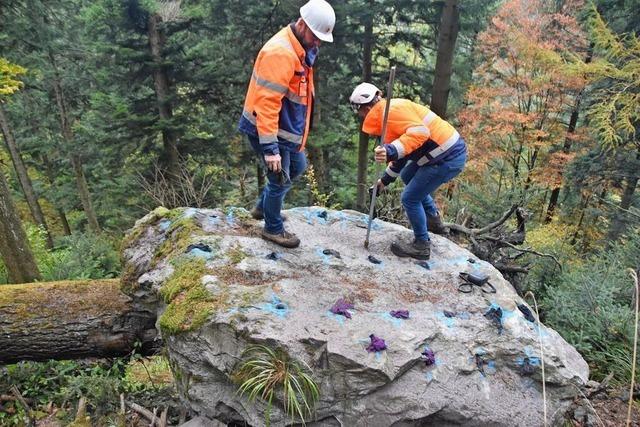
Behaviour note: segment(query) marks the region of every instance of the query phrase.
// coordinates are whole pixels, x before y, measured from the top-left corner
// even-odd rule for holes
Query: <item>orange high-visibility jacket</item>
[[[387,157],[391,162],[386,170],[387,178],[396,178],[407,160],[415,160],[420,166],[430,163],[435,163],[446,157],[467,150],[464,142],[454,127],[426,107],[405,99],[392,99],[389,112],[386,134],[382,139],[387,151]],[[388,100],[382,99],[373,106],[363,121],[362,130],[369,135],[380,136],[382,132],[385,105]]]
[[[282,29],[269,40],[260,51],[255,62],[239,126],[240,131],[258,138],[265,154],[279,154],[278,141],[285,142],[301,151],[304,149],[309,129],[314,92],[313,69],[305,61],[307,53],[295,36],[291,25]]]

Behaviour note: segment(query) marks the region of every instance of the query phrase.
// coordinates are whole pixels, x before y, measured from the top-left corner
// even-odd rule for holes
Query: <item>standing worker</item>
[[[454,127],[426,107],[405,99],[392,99],[389,111],[386,136],[382,138],[383,144],[375,148],[375,160],[379,163],[389,163],[383,176],[377,183],[379,192],[400,176],[406,185],[401,197],[402,204],[412,227],[415,239],[411,242],[393,242],[390,250],[399,257],[410,257],[426,261],[430,256],[430,240],[427,230],[437,233],[444,233],[443,223],[434,201],[430,194],[443,184],[449,181],[462,172],[467,158],[466,144]],[[353,109],[363,121],[362,132],[379,137],[382,132],[384,111],[387,100],[381,97],[382,93],[377,87],[369,83],[361,83],[354,90],[349,100]]]
[[[256,58],[238,130],[246,134],[253,149],[266,165],[268,182],[251,213],[254,218],[266,220],[262,234],[263,238],[289,248],[297,247],[301,242],[296,235],[285,230],[281,210],[284,198],[292,185],[292,181],[303,173],[307,163],[304,150],[309,130],[314,99],[313,67],[322,41],[333,42],[332,32],[335,22],[335,14],[331,5],[324,0],[310,0],[300,8],[300,18],[275,34],[262,48]]]

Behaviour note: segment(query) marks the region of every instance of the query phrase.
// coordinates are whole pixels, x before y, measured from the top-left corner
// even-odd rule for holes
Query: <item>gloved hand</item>
[[[377,194],[380,194],[384,192],[385,190],[385,186],[381,180],[379,179],[376,184],[377,184]],[[369,197],[372,197],[373,193],[374,186],[372,186],[368,189],[369,195]]]
[[[281,157],[278,153],[274,155],[265,155],[264,158],[268,169],[275,172],[279,172],[281,169]]]

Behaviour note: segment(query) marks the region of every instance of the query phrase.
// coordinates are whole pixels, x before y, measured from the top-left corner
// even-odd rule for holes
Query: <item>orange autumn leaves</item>
[[[478,38],[479,65],[474,72],[474,82],[467,95],[467,107],[462,110],[459,116],[464,134],[468,140],[471,150],[468,179],[476,179],[487,173],[510,177],[511,190],[525,190],[535,183],[544,188],[552,188],[560,185],[564,168],[575,154],[576,141],[580,140],[580,134],[567,135],[567,124],[577,96],[585,84],[585,79],[568,66],[572,57],[583,56],[587,46],[586,37],[573,14],[583,6],[580,1],[566,1],[562,10],[555,9],[555,2],[542,0],[510,0],[505,3],[494,17],[489,27]]]

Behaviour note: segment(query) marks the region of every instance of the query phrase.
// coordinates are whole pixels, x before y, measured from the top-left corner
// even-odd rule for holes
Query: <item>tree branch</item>
[[[444,226],[456,231],[466,234],[470,236],[477,236],[486,233],[491,230],[496,228],[505,223],[510,216],[518,209],[519,205],[513,205],[508,211],[504,213],[502,217],[498,220],[494,222],[489,224],[482,228],[476,228],[470,229],[464,226],[458,224],[452,223],[444,223]]]
[[[509,247],[522,253],[530,253],[538,256],[551,258],[558,266],[562,272],[562,265],[554,255],[543,253],[538,252],[530,249],[526,249],[520,248],[508,242],[501,239],[489,236],[483,236],[479,239],[487,240],[498,243],[502,244]]]

